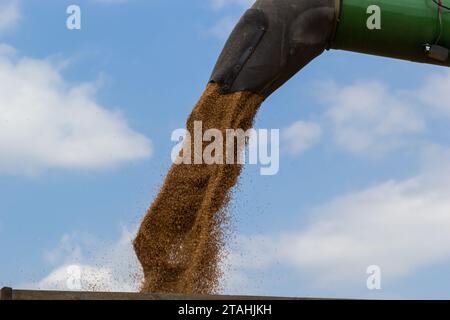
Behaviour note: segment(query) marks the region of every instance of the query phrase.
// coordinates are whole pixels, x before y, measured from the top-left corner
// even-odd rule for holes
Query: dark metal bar
[[[228,300],[282,300],[319,300],[312,298],[294,298],[272,297],[250,296],[240,296],[214,295],[210,296],[192,295],[160,294],[121,293],[105,292],[87,292],[65,291],[54,291],[32,290],[18,290],[10,288],[2,288],[1,293],[0,300],[149,300]]]

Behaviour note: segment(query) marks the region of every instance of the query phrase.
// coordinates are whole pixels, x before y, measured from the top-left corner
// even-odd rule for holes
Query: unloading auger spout
[[[220,56],[209,81],[219,84],[224,94],[240,91],[250,91],[268,97],[306,65],[327,49],[339,49],[424,63],[449,66],[450,30],[450,1],[444,0],[288,0],[258,0],[243,16],[231,34]]]
[[[185,140],[176,162],[172,166],[158,195],[149,209],[141,225],[134,243],[136,254],[143,268],[145,279],[142,288],[142,292],[149,292],[210,294],[218,291],[223,270],[221,264],[225,253],[226,217],[226,207],[231,196],[231,191],[238,181],[242,166],[238,159],[242,159],[243,143],[232,143],[230,148],[219,143],[230,132],[248,132],[252,127],[257,113],[262,102],[312,60],[328,49],[340,49],[413,61],[448,66],[450,42],[450,0],[258,0],[243,16],[233,31],[224,48],[213,71],[209,84],[188,118],[186,125],[187,131]],[[247,142],[247,136],[240,139],[233,135],[231,141]],[[206,141],[214,140],[214,150]],[[201,122],[200,135],[195,126]],[[200,137],[200,143],[196,143],[196,136]]]

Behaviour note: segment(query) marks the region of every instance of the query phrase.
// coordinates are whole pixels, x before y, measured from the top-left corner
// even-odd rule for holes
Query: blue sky
[[[85,289],[134,290],[140,273],[131,249],[131,240],[136,227],[159,188],[170,162],[172,130],[183,127],[189,113],[202,91],[230,29],[251,1],[211,0],[172,1],[114,0],[43,1],[4,0],[0,9],[0,286],[55,288],[65,289],[68,265],[79,265],[83,271]],[[259,176],[259,168],[251,166],[244,171],[232,208],[235,234],[226,268],[225,292],[243,294],[392,298],[448,298],[450,255],[450,189],[448,128],[450,123],[450,104],[445,100],[450,84],[450,73],[443,68],[331,50],[321,56],[266,101],[257,118],[256,127],[282,129],[280,173],[275,176]],[[82,30],[66,29],[66,6],[76,3],[82,9]],[[370,291],[366,288],[366,268],[376,264],[382,269],[382,290]]]

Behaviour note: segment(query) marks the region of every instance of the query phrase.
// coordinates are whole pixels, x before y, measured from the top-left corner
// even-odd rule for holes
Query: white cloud
[[[94,0],[94,2],[105,4],[117,4],[126,3],[130,1],[131,0]]]
[[[424,86],[418,90],[417,96],[421,102],[427,106],[431,107],[432,111],[433,111],[439,115],[450,117],[450,101],[446,97],[448,94],[450,86],[450,71],[442,74],[435,74],[429,77]]]
[[[227,6],[234,5],[240,6],[246,8],[251,6],[256,1],[254,0],[211,0],[212,6],[215,10],[221,9]]]
[[[333,136],[337,145],[355,154],[380,155],[405,145],[411,136],[423,133],[427,126],[422,116],[417,110],[417,106],[407,99],[407,95],[400,92],[392,92],[383,84],[376,82],[366,82],[344,87],[339,87],[333,84],[326,89],[327,103],[330,107],[326,115],[332,124]]]
[[[78,276],[74,270],[80,271],[79,285],[78,290],[85,291],[128,292],[137,292],[143,280],[143,275],[142,270],[133,250],[132,242],[135,232],[123,227],[121,236],[119,240],[111,245],[106,245],[99,243],[98,239],[90,236],[80,236],[75,234],[69,235],[65,235],[62,239],[58,247],[44,254],[47,261],[54,265],[54,269],[45,277],[36,283],[20,285],[17,287],[26,288],[36,288],[44,290],[75,290],[69,285],[72,283],[74,275]]]
[[[306,151],[311,148],[319,142],[322,134],[321,128],[319,124],[312,122],[297,121],[289,127],[282,131],[282,138],[286,146],[288,151],[293,154],[300,154]]]
[[[6,44],[0,43],[0,56],[14,56],[12,55],[16,54],[16,49],[11,46],[10,46]]]
[[[206,35],[211,36],[220,39],[224,39],[228,37],[236,24],[239,20],[231,16],[226,16],[221,19],[207,31]]]
[[[221,18],[211,27],[207,28],[206,35],[214,37],[218,39],[226,39],[230,34],[233,29],[239,20],[239,19],[242,14],[242,10],[250,8],[255,1],[256,0],[211,0],[211,6],[214,11],[224,11],[227,7],[231,7],[233,9],[239,9],[237,10],[232,10],[225,15]]]
[[[15,56],[13,48],[2,44],[0,53],[0,172],[19,174],[34,174],[48,168],[95,169],[115,166],[124,162],[146,158],[151,155],[151,142],[144,136],[129,128],[123,116],[117,111],[108,110],[95,101],[96,84],[86,83],[78,85],[71,85],[64,80],[57,65],[49,61]]]
[[[298,231],[279,235],[265,235],[240,239],[238,252],[234,253],[232,261],[235,267],[245,270],[265,269],[278,264],[294,267],[301,274],[311,280],[310,286],[321,288],[358,288],[364,290],[367,277],[366,270],[369,265],[377,265],[382,268],[383,284],[388,285],[391,281],[410,276],[421,269],[445,262],[450,258],[450,160],[450,151],[436,146],[430,146],[426,153],[427,162],[424,167],[423,172],[414,177],[401,181],[389,181],[346,195],[340,196],[312,211],[310,223]]]
[[[8,30],[15,27],[20,19],[20,15],[19,0],[2,0],[0,4],[0,32]]]

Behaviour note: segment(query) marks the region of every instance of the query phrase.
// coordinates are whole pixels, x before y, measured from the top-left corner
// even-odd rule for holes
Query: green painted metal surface
[[[427,44],[437,44],[450,49],[450,11],[442,8],[440,20],[439,7],[433,0],[340,0],[340,15],[335,38],[332,48],[346,50],[419,62],[437,64],[450,66],[450,61],[440,62],[428,57],[423,46]],[[450,0],[442,0],[442,4],[450,7]]]

